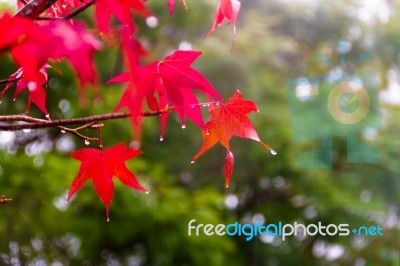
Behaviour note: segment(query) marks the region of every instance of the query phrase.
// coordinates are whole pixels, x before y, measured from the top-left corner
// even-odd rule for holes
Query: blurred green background
[[[89,181],[67,206],[66,194],[80,164],[69,157],[69,152],[85,146],[82,140],[54,129],[16,132],[0,132],[0,194],[14,199],[11,204],[0,205],[0,265],[315,265],[400,265],[400,162],[399,117],[400,89],[400,1],[342,0],[336,1],[296,0],[243,0],[238,20],[236,44],[231,52],[231,27],[225,24],[209,38],[204,37],[212,23],[218,0],[186,1],[190,9],[186,13],[178,0],[174,16],[168,17],[166,0],[148,0],[149,5],[158,19],[157,27],[149,27],[142,18],[137,17],[140,37],[151,53],[146,62],[159,59],[177,48],[200,50],[204,53],[194,66],[207,77],[227,100],[239,88],[244,97],[255,101],[261,111],[250,116],[261,138],[279,153],[273,157],[255,142],[236,138],[231,141],[236,160],[230,190],[224,190],[223,166],[225,152],[221,145],[210,150],[194,164],[189,164],[202,142],[200,130],[190,122],[183,131],[175,114],[170,116],[164,142],[159,141],[160,126],[157,118],[145,119],[141,148],[144,154],[128,162],[128,166],[151,193],[147,195],[127,188],[117,181],[110,213],[111,222],[107,223],[104,208]],[[361,141],[378,149],[381,155],[381,162],[373,164],[347,163],[347,138],[327,132],[332,138],[332,166],[327,168],[301,168],[298,163],[299,155],[306,150],[318,147],[318,140],[297,141],[292,131],[286,83],[291,79],[324,75],[336,71],[373,71],[377,77],[381,129],[365,128],[357,134]],[[324,236],[290,237],[284,241],[277,237],[257,237],[247,242],[244,236],[187,236],[187,224],[193,218],[199,223],[226,224],[237,221],[244,223],[314,223],[333,224],[348,223],[351,227],[380,225],[383,229],[384,236]],[[47,106],[53,118],[79,117],[111,112],[117,103],[124,87],[117,85],[101,87],[103,102],[94,102],[84,109],[79,105],[75,78],[67,64],[61,63],[62,76],[50,70]],[[110,47],[95,56],[102,82],[121,72],[121,58],[117,47]],[[105,147],[124,141],[129,144],[132,137],[129,120],[106,121],[103,136]],[[9,91],[0,105],[0,114],[24,113],[27,92],[14,103]],[[17,70],[7,54],[1,56],[0,80]],[[373,55],[355,67],[350,64],[367,51]],[[91,11],[80,15],[80,19],[91,20]],[[30,115],[41,116],[33,106]],[[348,47],[344,51],[339,48],[344,44]],[[86,134],[96,134],[88,130]]]

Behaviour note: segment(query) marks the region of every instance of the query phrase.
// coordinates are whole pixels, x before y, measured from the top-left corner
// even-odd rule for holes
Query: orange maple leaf
[[[230,149],[230,139],[234,136],[251,139],[259,142],[262,146],[270,151],[274,155],[278,154],[266,144],[262,142],[247,115],[254,111],[258,111],[258,109],[254,102],[243,99],[241,93],[237,90],[233,96],[224,103],[218,103],[212,104],[209,108],[211,119],[206,123],[204,132],[202,133],[204,141],[199,151],[193,158],[192,163],[196,160],[209,149],[219,142],[226,148],[227,152],[225,163],[225,182],[226,188],[229,188],[230,181],[234,163],[234,156]]]

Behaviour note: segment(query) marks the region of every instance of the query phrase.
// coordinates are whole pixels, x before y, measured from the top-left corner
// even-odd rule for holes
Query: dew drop
[[[0,105],[2,103],[1,99],[0,101]]]
[[[107,222],[110,222],[110,218],[108,216],[107,218]]]
[[[182,129],[185,129],[186,127],[186,125],[184,123],[182,126]]]
[[[85,145],[89,145],[90,143],[90,141],[89,140],[85,140],[85,143],[84,141]]]
[[[145,194],[150,194],[150,192],[149,191],[145,191]]]
[[[159,140],[162,141],[165,139],[162,137],[161,136]]]
[[[277,155],[277,152],[274,150],[272,150],[270,151],[272,155]]]
[[[206,131],[206,135],[210,135],[210,132],[208,131]]]
[[[16,101],[16,98],[13,98],[13,101]]]
[[[48,119],[51,117],[49,116],[51,115],[47,114],[44,116]]]
[[[61,130],[61,134],[62,132],[63,134],[67,132],[65,130]]]
[[[23,129],[24,134],[25,133],[27,133],[31,132],[31,129]]]
[[[190,163],[192,164],[196,162],[194,161],[193,159]]]
[[[202,104],[203,107],[206,107],[208,105],[206,104]]]

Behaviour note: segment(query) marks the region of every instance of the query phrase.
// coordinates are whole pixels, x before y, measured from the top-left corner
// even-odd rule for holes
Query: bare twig
[[[102,151],[103,151],[103,143],[102,138],[101,131],[104,126],[104,124],[95,124],[97,125],[93,125],[92,128],[97,128],[98,130],[98,136],[99,146]]]
[[[23,78],[21,77],[17,77],[19,78],[6,79],[0,80],[0,84],[5,84],[18,81]]]
[[[43,13],[45,11],[53,5],[58,0],[32,0],[19,10],[15,15],[15,16],[19,16],[36,17]]]
[[[93,123],[86,124],[82,126],[75,128],[70,128],[62,126],[57,126],[57,128],[61,130],[62,133],[64,133],[68,132],[77,136],[82,139],[86,141],[99,141],[99,139],[86,136],[78,132],[81,130],[88,128],[92,128],[97,122],[91,122]]]
[[[54,127],[71,125],[76,124],[87,124],[95,122],[96,123],[107,120],[112,120],[126,118],[132,116],[128,111],[123,113],[111,113],[93,116],[78,118],[66,119],[48,120],[35,118],[24,115],[8,115],[0,116],[0,122],[25,122],[27,123],[11,124],[0,124],[0,130],[7,131],[16,131],[24,129],[33,129]],[[141,115],[146,117],[151,116],[156,116],[173,111],[173,107],[169,107],[164,109],[156,111],[151,111],[142,113]]]
[[[3,195],[1,195],[0,198],[0,205],[3,204],[11,202],[13,200],[11,198],[7,198]]]
[[[77,15],[81,13],[89,7],[93,5],[96,1],[97,0],[91,0],[89,1],[76,9],[69,14],[63,17],[63,19],[66,19],[64,20],[70,19]]]
[[[70,13],[62,17],[52,17],[38,16],[33,19],[37,20],[67,20],[72,18],[76,16],[84,11],[91,6],[97,1],[95,0],[90,0],[81,6],[77,8]]]

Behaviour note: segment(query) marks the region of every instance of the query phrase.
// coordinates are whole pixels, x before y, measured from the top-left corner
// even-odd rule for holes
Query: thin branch
[[[98,122],[93,122],[76,128],[70,128],[62,126],[57,126],[57,128],[61,130],[62,133],[64,133],[68,132],[75,135],[80,138],[86,141],[97,141],[100,139],[96,138],[92,138],[79,133],[79,131],[84,129],[86,128],[90,128],[96,124]]]
[[[53,5],[58,0],[32,0],[19,10],[15,15],[15,16],[19,16],[36,17],[43,13],[45,11]]]
[[[104,124],[95,124],[97,125],[93,125],[92,128],[97,128],[98,130],[98,136],[99,146],[102,151],[103,151],[103,144],[101,131],[104,126]]]
[[[81,13],[88,8],[93,5],[96,1],[97,0],[91,0],[76,9],[69,14],[68,14],[62,18],[66,20],[69,19],[70,19]]]
[[[111,113],[93,116],[78,118],[67,119],[47,120],[35,118],[24,115],[10,115],[0,116],[0,122],[25,122],[27,123],[15,124],[0,124],[0,130],[7,131],[16,131],[24,129],[33,129],[54,127],[70,125],[77,124],[88,124],[94,122],[96,123],[107,120],[113,120],[131,117],[131,113],[126,112],[124,113]],[[173,111],[173,107],[169,107],[164,109],[156,111],[152,111],[143,113],[141,115],[146,117],[151,116],[156,116]]]
[[[13,200],[11,198],[7,198],[3,195],[1,195],[0,198],[0,204],[3,204],[11,202]]]
[[[0,80],[0,84],[5,84],[18,81],[23,78],[21,77],[16,77],[18,78],[6,79]]]
[[[57,17],[48,17],[40,16],[33,18],[36,20],[67,20],[72,18],[76,16],[84,11],[91,6],[97,1],[95,0],[90,0],[81,6],[77,8],[70,13],[64,16],[59,18]]]

